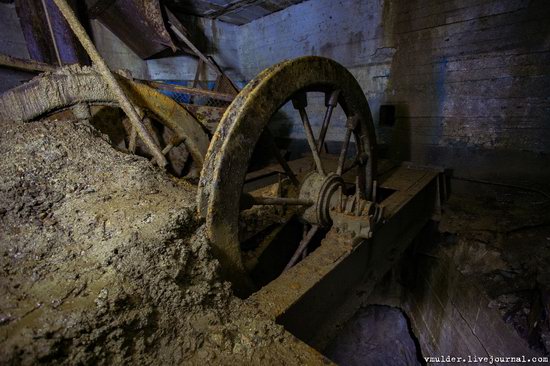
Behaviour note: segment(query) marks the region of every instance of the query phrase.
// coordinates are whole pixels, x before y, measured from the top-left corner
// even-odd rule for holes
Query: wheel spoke
[[[358,159],[355,159],[353,163],[349,166],[344,168],[342,171],[342,175],[346,174],[348,172],[354,168],[355,167],[360,165],[360,163]]]
[[[258,205],[270,205],[293,206],[310,206],[314,204],[312,200],[296,198],[278,197],[256,196],[243,192],[241,196],[241,202],[240,206],[241,210],[249,209],[253,206]]]
[[[293,184],[297,187],[299,186],[299,182],[295,174],[292,170],[288,163],[281,154],[275,142],[275,139],[268,128],[266,128],[265,133],[269,144],[278,162],[281,166]]]
[[[324,145],[325,141],[326,134],[328,129],[334,108],[337,106],[338,101],[338,97],[340,93],[340,90],[334,90],[326,99],[325,104],[327,107],[324,118],[323,123],[317,144],[318,153],[320,154]]]
[[[281,219],[272,225],[273,229],[266,233],[266,229],[269,229],[269,227],[253,232],[247,233],[247,236],[239,239],[243,242],[252,238],[261,233],[262,238],[254,249],[247,252],[245,256],[243,256],[244,267],[250,272],[258,265],[261,256],[274,245],[277,245],[277,239],[282,231],[287,230],[290,222],[293,215],[288,215],[283,218],[281,223]]]
[[[317,225],[313,225],[305,237],[300,243],[297,249],[283,271],[283,272],[287,270],[293,266],[301,256],[307,247],[309,243],[317,232],[319,228],[319,226]]]
[[[308,144],[312,153],[315,164],[319,173],[324,176],[325,174],[323,166],[320,158],[315,140],[309,119],[305,108],[307,105],[307,98],[305,93],[302,93],[295,96],[292,101],[294,108],[298,110],[303,124]]]
[[[306,134],[306,138],[308,142],[311,151],[318,171],[320,175],[325,175],[325,173],[317,148],[314,138],[310,123],[306,112],[304,108],[299,109],[299,110]]]
[[[129,151],[133,154],[135,154],[137,141],[137,132],[133,125],[132,124],[130,132],[129,145]]]
[[[348,172],[354,168],[359,166],[363,166],[363,167],[367,164],[368,160],[368,155],[364,153],[362,154],[358,154],[355,158],[355,159],[351,165],[347,167],[344,167],[342,171],[342,175],[346,174]]]
[[[174,148],[174,145],[172,143],[168,143],[170,144],[166,145],[162,151],[162,154],[165,155],[169,153],[172,148]]]
[[[351,129],[347,128],[346,133],[344,141],[341,152],[339,158],[338,165],[336,173],[338,175],[342,175],[345,162],[345,157],[346,157],[349,144],[351,137]]]

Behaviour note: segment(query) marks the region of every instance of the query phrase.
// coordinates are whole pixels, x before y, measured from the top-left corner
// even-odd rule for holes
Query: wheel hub
[[[321,175],[317,172],[310,172],[301,185],[300,194],[300,199],[308,199],[315,203],[306,209],[301,217],[313,225],[319,225],[326,228],[332,226],[332,220],[330,214],[331,210],[339,205],[339,198],[342,194],[335,194],[343,189],[344,185],[343,179],[338,175],[333,173],[326,176]]]

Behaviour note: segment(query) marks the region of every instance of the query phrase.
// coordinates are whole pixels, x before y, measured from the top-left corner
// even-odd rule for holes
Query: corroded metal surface
[[[382,201],[384,223],[379,225],[374,236],[367,240],[356,241],[353,232],[333,226],[315,251],[295,266],[284,272],[276,279],[248,298],[247,302],[260,309],[267,315],[275,319],[288,330],[311,345],[323,349],[336,328],[351,316],[362,305],[362,301],[399,259],[405,250],[424,225],[436,214],[444,197],[439,188],[444,178],[439,170],[403,164],[392,171],[381,179],[381,186],[395,192]]]
[[[0,96],[0,119],[30,121],[51,112],[70,107],[79,103],[117,105],[117,101],[97,72],[92,67],[82,67],[73,66],[60,69],[52,73],[46,73],[21,86],[12,89]],[[202,166],[209,142],[208,136],[198,121],[182,107],[170,98],[145,85],[133,82],[119,75],[115,75],[117,80],[132,102],[141,109],[151,111],[159,121],[170,129],[183,141],[198,166]]]
[[[185,104],[184,106],[186,110],[193,114],[198,121],[211,133],[214,134],[218,124],[222,117],[226,109],[226,108],[217,107],[205,106],[190,104]]]
[[[55,5],[52,0],[15,0],[17,14],[19,18],[29,55],[31,59],[48,64],[59,65],[76,64],[89,64],[89,59],[84,50],[72,32],[63,16]],[[69,0],[69,5],[78,13],[80,9],[80,2],[76,0]]]
[[[343,66],[329,59],[318,57],[303,57],[278,64],[263,71],[244,88],[232,103],[224,115],[211,142],[201,174],[198,193],[198,206],[199,214],[206,218],[210,239],[213,243],[215,251],[228,277],[234,281],[241,282],[244,272],[238,238],[238,215],[242,189],[251,156],[256,144],[274,113],[296,93],[306,91],[330,92],[341,89],[340,103],[346,115],[354,121],[353,133],[358,144],[356,149],[369,157],[361,174],[364,178],[364,188],[367,198],[372,190],[372,182],[375,171],[375,135],[369,106],[361,88],[355,79]]]
[[[115,0],[106,2],[102,0],[87,0],[86,3],[88,5],[91,16],[96,18],[108,28],[140,57],[144,59],[148,58],[168,48],[170,48],[175,51],[176,47],[165,27],[159,2],[158,0]]]

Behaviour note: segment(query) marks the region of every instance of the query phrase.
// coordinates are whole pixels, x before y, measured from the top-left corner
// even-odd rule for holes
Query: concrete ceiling
[[[169,6],[172,11],[204,17],[212,18],[234,24],[241,25],[270,14],[284,9],[292,5],[302,2],[303,0],[165,0],[164,2]]]

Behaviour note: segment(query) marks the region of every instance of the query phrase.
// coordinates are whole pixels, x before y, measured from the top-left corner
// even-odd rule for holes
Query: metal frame
[[[319,247],[295,266],[284,272],[276,279],[249,297],[245,303],[260,310],[269,318],[284,326],[286,330],[316,349],[322,349],[334,334],[335,330],[355,313],[380,279],[395,265],[411,242],[428,222],[439,219],[441,204],[446,198],[446,181],[442,170],[433,168],[419,167],[411,163],[404,163],[380,178],[380,188],[395,191],[379,203],[383,210],[383,218],[372,238],[355,243],[345,234],[332,228]]]

